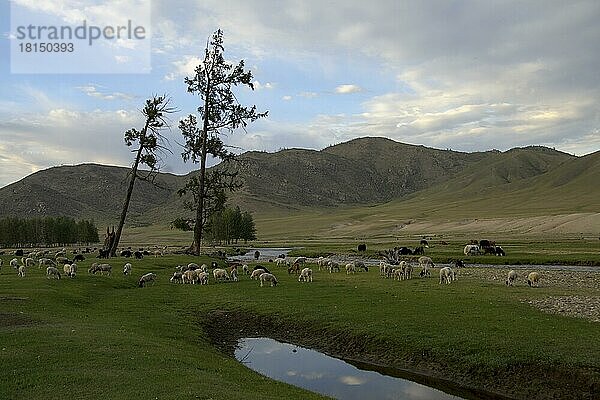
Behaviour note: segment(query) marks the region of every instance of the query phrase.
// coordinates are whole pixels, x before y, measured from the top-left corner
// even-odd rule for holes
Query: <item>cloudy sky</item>
[[[243,104],[256,104],[259,110],[269,110],[269,117],[225,139],[244,150],[276,151],[282,148],[298,147],[318,149],[362,136],[384,136],[401,142],[464,151],[500,149],[529,145],[547,145],[579,156],[600,150],[600,1],[482,1],[440,0],[410,1],[388,0],[252,0],[152,0],[148,34],[151,38],[151,70],[136,64],[137,73],[90,73],[87,65],[62,61],[65,70],[81,67],[77,73],[17,73],[11,69],[10,47],[15,41],[15,26],[11,26],[11,3],[0,2],[0,187],[52,165],[92,162],[127,166],[133,157],[123,142],[124,131],[141,125],[140,111],[145,99],[154,94],[168,94],[179,111],[172,118],[172,131],[167,134],[174,154],[165,156],[165,172],[184,173],[196,168],[180,159],[182,139],[176,121],[198,108],[199,99],[187,93],[183,78],[193,72],[209,35],[218,28],[224,29],[226,57],[233,61],[244,59],[254,75],[256,90],[240,89],[238,97]],[[122,17],[141,20],[144,0],[121,1],[75,0],[15,0],[12,5],[22,15],[43,15],[53,20],[75,25],[83,19],[105,26]],[[127,58],[119,53],[128,43],[114,43],[110,57],[123,64]],[[42,72],[47,64],[42,61],[31,64]]]

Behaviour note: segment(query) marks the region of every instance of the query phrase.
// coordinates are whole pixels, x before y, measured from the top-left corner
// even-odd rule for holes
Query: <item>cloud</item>
[[[340,85],[335,88],[335,93],[340,94],[346,94],[357,93],[362,91],[362,87],[352,84],[342,84],[344,85]]]
[[[256,80],[252,82],[255,90],[273,89],[275,86],[274,84],[270,82],[266,82],[265,84],[261,84],[258,80]]]
[[[361,385],[367,382],[367,379],[362,377],[356,376],[341,376],[338,380],[346,385],[352,386],[356,386]]]
[[[79,90],[91,97],[98,98],[104,100],[131,100],[135,98],[135,96],[128,94],[119,92],[107,93],[100,92],[97,85],[91,84],[75,87]]]
[[[287,101],[289,101],[293,99],[293,97],[289,95],[284,95],[283,97],[282,95],[282,100]]]

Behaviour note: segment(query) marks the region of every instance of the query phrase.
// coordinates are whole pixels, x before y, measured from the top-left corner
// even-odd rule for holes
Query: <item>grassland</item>
[[[175,265],[191,261],[192,257],[172,256],[135,261],[133,278],[117,273],[125,259],[110,260],[117,271],[113,277],[89,276],[86,271],[92,260],[82,262],[76,279],[48,280],[38,268],[30,268],[25,278],[19,278],[7,264],[9,257],[3,256],[5,264],[0,273],[0,358],[4,373],[0,374],[0,399],[120,399],[141,398],[164,399],[238,399],[315,398],[319,396],[265,378],[250,371],[215,346],[221,334],[225,342],[236,328],[239,334],[270,334],[336,354],[413,370],[521,398],[593,398],[600,389],[600,324],[581,319],[546,314],[530,306],[526,301],[555,296],[599,296],[597,288],[556,285],[546,281],[540,288],[531,289],[521,282],[514,288],[506,288],[502,282],[483,280],[467,274],[451,285],[438,285],[436,278],[396,282],[379,278],[376,271],[349,276],[315,271],[315,282],[305,285],[268,263],[280,280],[280,286],[264,288],[244,277],[237,283],[213,283],[207,286],[178,285],[167,282]],[[156,285],[138,289],[136,278],[148,271],[157,272],[159,279]],[[546,247],[546,251],[568,253],[576,245],[559,248]],[[206,258],[192,260],[206,263]],[[333,247],[320,246],[329,252]]]

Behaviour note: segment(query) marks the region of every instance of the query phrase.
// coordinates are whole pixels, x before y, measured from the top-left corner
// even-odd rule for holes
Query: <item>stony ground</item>
[[[597,295],[575,295],[553,296],[537,299],[523,299],[522,301],[545,312],[573,317],[584,318],[596,322],[600,322],[600,272],[588,272],[535,269],[541,274],[540,286],[550,285],[567,289],[585,289],[586,293],[597,291]],[[460,271],[461,275],[477,279],[499,282],[505,282],[509,269],[495,268],[473,268]],[[527,285],[526,277],[530,270],[516,270],[518,277],[515,285]]]

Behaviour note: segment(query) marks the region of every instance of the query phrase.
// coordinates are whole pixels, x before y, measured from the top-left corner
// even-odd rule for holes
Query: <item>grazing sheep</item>
[[[209,276],[210,276],[208,272],[200,272],[198,275],[198,280],[201,285],[207,285],[209,281]]]
[[[276,286],[278,283],[277,279],[276,278],[273,274],[268,273],[264,272],[266,273],[262,273],[259,278],[260,282],[260,284],[261,288],[265,282],[270,282],[272,287]]]
[[[346,274],[348,274],[353,273],[353,275],[356,271],[356,268],[354,263],[349,263],[345,265]]]
[[[89,273],[96,274],[98,271],[103,276],[105,271],[107,273],[107,275],[111,275],[112,270],[112,266],[108,264],[101,264],[93,263],[89,270],[88,271]]]
[[[13,258],[10,262],[9,265],[15,269],[18,269],[19,267],[19,263],[17,258]]]
[[[237,267],[232,267],[230,274],[233,281],[236,282],[239,280],[238,276]]]
[[[431,274],[429,270],[430,266],[432,268],[435,266],[431,258],[426,256],[422,256],[418,258],[419,265],[422,270],[421,269],[420,276],[422,277],[427,276],[431,276]]]
[[[301,272],[300,273],[298,280],[300,282],[312,282],[313,280],[313,278],[312,269],[308,268],[303,268]]]
[[[357,261],[354,263],[356,271],[357,270],[363,270],[366,272],[368,272],[368,268],[364,262],[360,261]]]
[[[389,272],[389,264],[388,264],[384,261],[380,261],[379,268],[379,273],[380,277],[386,277],[387,279]]]
[[[49,279],[52,277],[59,279],[61,278],[61,275],[58,269],[55,267],[49,266],[51,267],[47,267],[46,271],[47,279]]]
[[[257,265],[252,269],[254,270],[261,269],[268,273],[270,273],[270,271],[265,267],[261,265]]]
[[[287,265],[287,261],[286,259],[278,258],[275,261],[276,264],[279,268],[279,266],[283,266]]]
[[[228,280],[230,280],[230,277],[226,270],[218,268],[213,270],[213,274],[215,281]]]
[[[298,257],[297,256],[293,263],[294,264],[303,264],[307,262],[307,258],[302,256]]]
[[[242,264],[242,269],[245,275],[246,273],[246,275],[250,274],[249,270],[248,265],[244,264],[243,266]]]
[[[263,269],[254,269],[251,274],[250,277],[252,280],[256,278],[257,279],[259,278],[261,274],[267,272]]]
[[[73,278],[76,276],[77,266],[74,262],[73,264],[64,264],[63,269],[64,272],[67,277]]]
[[[288,267],[288,274],[295,273],[299,273],[300,271],[300,264],[298,264],[294,263]]]
[[[153,254],[155,258],[163,255],[162,251],[160,250],[155,250],[153,253]]]
[[[445,267],[440,269],[440,277],[439,284],[446,283],[446,284],[450,284],[454,279],[454,271],[449,267]]]
[[[132,264],[130,263],[126,263],[123,268],[123,274],[127,276],[128,275],[131,273],[132,269]]]
[[[183,273],[182,278],[182,282],[185,284],[189,283],[190,284],[196,284],[198,280],[198,275],[195,270],[188,270],[184,272]]]
[[[408,264],[406,261],[401,261],[398,266],[393,267],[389,266],[391,267],[389,274],[391,274],[393,280],[401,280],[405,279],[405,274],[406,268]]]
[[[339,263],[335,261],[331,260],[330,260],[327,265],[327,267],[329,271],[329,273],[333,273],[335,269],[335,271],[340,272],[340,270]]]
[[[68,258],[64,257],[56,257],[55,259],[57,264],[65,264],[69,263],[70,265],[71,261]]]
[[[35,261],[33,258],[27,257],[28,258],[22,257],[21,259],[21,263],[27,267],[31,267],[35,266]]]
[[[183,283],[183,273],[179,271],[175,271],[170,279],[170,282],[179,283]]]
[[[47,258],[40,258],[38,261],[38,267],[40,268],[43,266],[56,266],[56,262],[54,260]]]
[[[516,280],[518,276],[516,272],[514,270],[510,270],[508,274],[508,276],[506,282],[505,282],[507,286],[513,286],[513,285]]]
[[[532,272],[528,275],[527,282],[530,287],[536,286],[539,286],[540,274],[537,272]]]
[[[412,278],[413,268],[412,264],[405,262],[404,273],[404,279],[408,279],[407,280]],[[401,263],[402,265],[402,262]]]
[[[18,270],[18,276],[21,277],[25,277],[26,269],[26,267],[22,265],[20,266],[19,266],[17,270]]]
[[[144,287],[148,282],[152,282],[153,286],[157,277],[158,276],[154,273],[150,272],[145,274],[140,277],[138,284],[139,287]]]
[[[469,244],[464,247],[463,252],[465,256],[474,255],[479,255],[480,253],[480,249],[479,245],[473,244]]]

